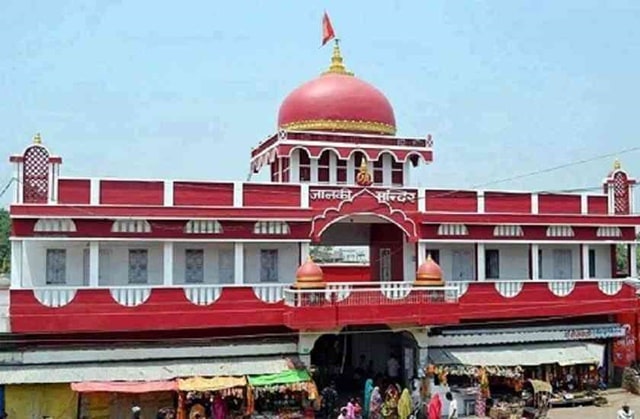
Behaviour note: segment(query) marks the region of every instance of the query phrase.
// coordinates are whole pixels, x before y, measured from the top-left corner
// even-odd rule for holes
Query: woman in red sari
[[[429,403],[428,412],[428,419],[441,419],[442,409],[442,402],[439,394],[435,393],[431,399]]]

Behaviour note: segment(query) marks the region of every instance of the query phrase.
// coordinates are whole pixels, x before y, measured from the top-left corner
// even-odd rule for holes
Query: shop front
[[[466,414],[480,414],[498,410],[508,412],[524,408],[527,396],[523,390],[532,382],[546,383],[549,388],[549,404],[554,405],[582,405],[596,402],[598,389],[602,386],[600,373],[605,353],[605,345],[594,343],[570,342],[546,343],[455,348],[431,348],[429,352],[430,366],[428,371],[431,379],[432,391],[443,394],[450,390]]]

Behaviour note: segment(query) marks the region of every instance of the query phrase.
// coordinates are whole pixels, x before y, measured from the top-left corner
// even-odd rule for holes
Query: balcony
[[[383,324],[398,325],[405,324],[436,325],[455,324],[461,321],[478,321],[515,318],[522,319],[561,316],[581,316],[634,311],[637,305],[636,280],[602,279],[596,280],[524,280],[469,282],[450,282],[444,287],[415,287],[409,282],[350,282],[328,283],[324,290],[293,290],[289,284],[195,285],[158,286],[154,285],[84,287],[52,286],[11,290],[10,320],[12,331],[19,333],[159,330],[238,327],[288,327],[294,329],[333,329],[350,325]]]

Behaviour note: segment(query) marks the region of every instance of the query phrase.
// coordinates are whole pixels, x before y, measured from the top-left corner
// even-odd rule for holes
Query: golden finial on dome
[[[372,184],[372,179],[371,175],[368,170],[366,159],[365,157],[362,157],[360,168],[358,173],[356,177],[356,183],[361,186],[368,186]]]
[[[614,162],[614,170],[620,170],[621,168],[621,164],[620,160],[616,158]]]
[[[335,39],[331,61],[331,64],[328,70],[322,74],[337,74],[348,75],[352,76],[354,73],[347,71],[345,66],[343,62],[343,59],[339,45],[339,39]]]
[[[41,144],[42,142],[40,133],[36,133],[33,138],[33,143],[36,144]]]

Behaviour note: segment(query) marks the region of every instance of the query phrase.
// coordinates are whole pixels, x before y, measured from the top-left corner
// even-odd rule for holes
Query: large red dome
[[[304,84],[296,89],[287,96],[281,105],[278,116],[278,127],[282,129],[317,131],[331,131],[354,132],[393,135],[396,131],[394,110],[385,95],[373,86],[355,77],[345,70],[338,46],[335,45],[331,68],[319,77]]]

